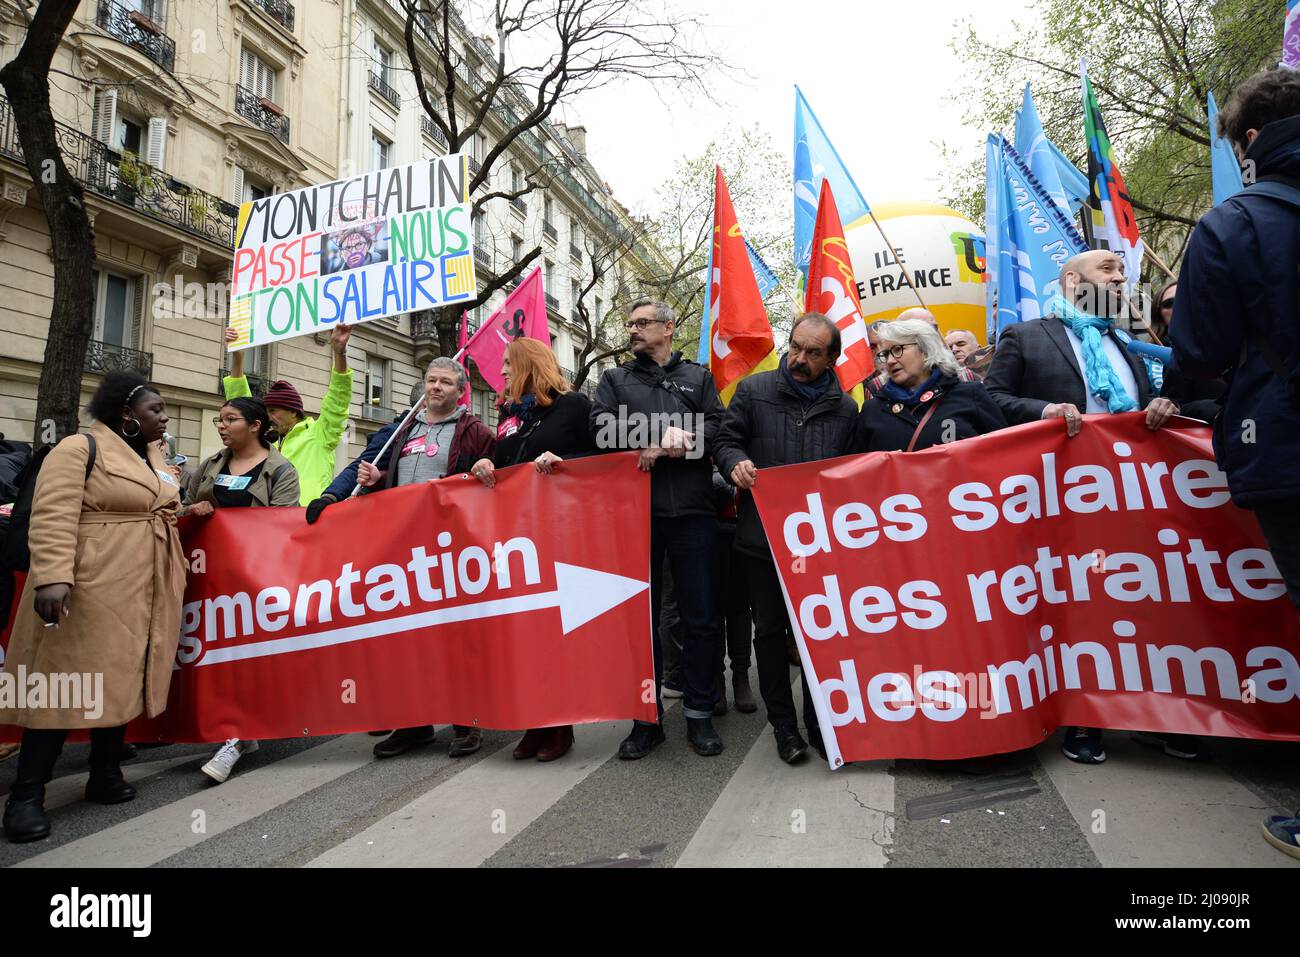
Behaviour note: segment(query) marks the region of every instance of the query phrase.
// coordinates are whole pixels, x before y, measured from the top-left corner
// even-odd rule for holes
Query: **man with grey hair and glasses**
[[[468,472],[476,460],[493,454],[497,436],[466,408],[458,404],[468,379],[465,369],[451,358],[435,357],[425,373],[422,407],[394,430],[387,452],[372,462],[363,457],[357,464],[357,476],[364,494]],[[432,724],[418,727],[398,729],[374,747],[376,758],[394,757],[412,749],[432,743],[435,735]],[[482,746],[480,729],[453,724],[453,739],[448,753],[454,758],[475,753]],[[338,497],[350,496],[352,484],[341,475],[322,497],[308,505],[307,521],[318,521],[321,512]]]

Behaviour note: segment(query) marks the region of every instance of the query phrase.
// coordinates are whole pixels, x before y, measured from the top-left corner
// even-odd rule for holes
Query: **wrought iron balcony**
[[[253,396],[260,399],[264,396],[271,382],[270,378],[254,373],[246,373],[245,377],[248,383]],[[224,368],[220,370],[219,378],[223,379],[231,374],[229,369]]]
[[[410,325],[412,338],[419,340],[431,340],[435,342],[439,339],[433,312],[429,310],[423,310],[411,314]]]
[[[514,211],[522,215],[526,215],[527,209],[527,203],[521,198],[513,198],[511,201],[511,205]]]
[[[492,256],[487,250],[481,247],[476,247],[474,251],[474,258],[477,266],[488,270],[492,270]]]
[[[569,254],[572,261],[576,264],[581,265],[583,258],[583,254],[581,248],[575,244],[571,242],[569,248]]]
[[[557,297],[550,293],[545,293],[545,300],[547,308],[552,311],[558,313],[559,311],[559,301]]]
[[[138,50],[151,60],[170,72],[175,67],[175,42],[165,34],[163,25],[156,23],[140,11],[131,9],[115,0],[99,0],[97,8],[96,25],[117,39]]]
[[[468,156],[467,160],[469,171],[471,175],[477,175],[481,168],[481,162],[472,156]]]
[[[253,91],[237,84],[235,99],[235,111],[256,126],[270,133],[287,146],[289,142],[290,124],[289,117],[284,114],[277,105]]]
[[[369,73],[369,87],[373,90],[378,93],[395,108],[400,108],[400,96],[397,91],[388,84],[383,76],[373,71]]]
[[[137,371],[147,379],[151,378],[153,354],[98,340],[90,340],[88,344],[83,368],[85,372],[102,374],[114,371]]]
[[[190,186],[143,162],[129,153],[118,153],[86,134],[60,123],[56,127],[56,139],[65,164],[74,177],[90,190],[152,217],[225,247],[233,247],[238,208],[216,196]],[[0,154],[23,164],[24,158],[11,105],[6,98],[0,96]]]
[[[376,404],[362,403],[361,408],[360,417],[364,420],[374,422],[378,422],[386,424],[392,422],[396,415],[393,409]]]
[[[545,237],[554,243],[558,241],[558,231],[554,225],[548,221],[543,221],[543,232]]]
[[[445,148],[448,148],[448,139],[444,132],[438,128],[431,118],[424,114],[421,118],[421,128],[423,133],[431,138]]]
[[[295,7],[287,0],[251,0],[261,9],[287,29],[292,32],[295,24]]]

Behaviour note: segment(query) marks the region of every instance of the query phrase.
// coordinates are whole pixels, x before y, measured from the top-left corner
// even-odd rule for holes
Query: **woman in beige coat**
[[[44,791],[69,729],[91,728],[90,772],[86,800],[110,804],[133,800],[136,791],[123,779],[118,760],[128,722],[142,713],[154,718],[165,709],[178,641],[186,568],[175,522],[180,503],[179,489],[155,444],[169,422],[161,396],[136,373],[108,373],[88,405],[96,453],[87,477],[90,445],[85,434],[66,437],[49,453],[38,475],[29,530],[30,565],[4,669],[31,690],[33,676],[42,675],[50,696],[42,702],[29,693],[19,707],[0,709],[0,723],[25,727],[14,786],[5,807],[3,825],[7,838],[17,843],[48,837],[50,824],[43,807]]]

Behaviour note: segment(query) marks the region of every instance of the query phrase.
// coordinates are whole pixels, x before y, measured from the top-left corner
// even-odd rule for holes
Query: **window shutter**
[[[117,92],[114,88],[97,91],[94,107],[94,116],[92,123],[95,138],[112,148],[116,125],[116,100]]]
[[[235,166],[233,169],[233,181],[232,186],[233,202],[237,205],[242,205],[245,201],[245,193],[244,172],[241,167]]]
[[[146,157],[149,164],[160,170],[164,167],[167,134],[168,125],[166,117],[151,117],[149,121],[148,143]]]
[[[134,278],[133,286],[133,300],[132,307],[128,314],[128,321],[124,330],[123,343],[127,348],[140,349],[140,339],[144,324],[144,313],[148,287],[147,276],[141,275]]]
[[[249,51],[243,50],[241,54],[241,74],[240,85],[250,90],[254,90],[255,59]]]

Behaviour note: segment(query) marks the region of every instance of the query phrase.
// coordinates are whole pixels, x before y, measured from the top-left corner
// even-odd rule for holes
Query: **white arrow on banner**
[[[611,573],[555,562],[556,589],[547,592],[485,601],[409,615],[398,618],[343,627],[321,632],[204,651],[195,666],[201,666],[282,654],[370,639],[450,623],[477,620],[555,607],[560,609],[562,628],[565,635],[646,590],[649,583]]]

